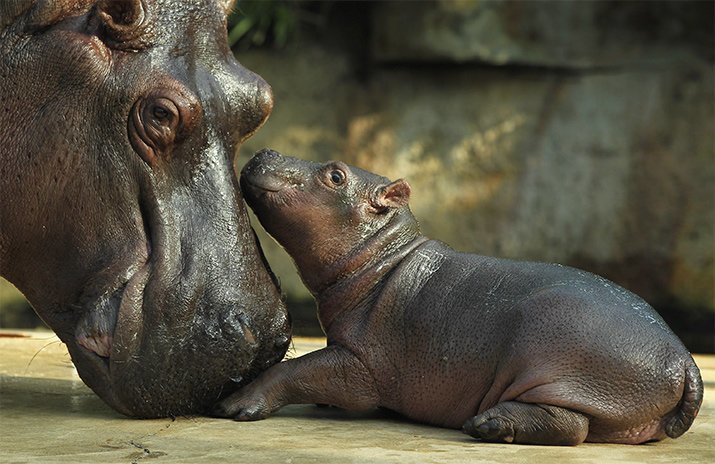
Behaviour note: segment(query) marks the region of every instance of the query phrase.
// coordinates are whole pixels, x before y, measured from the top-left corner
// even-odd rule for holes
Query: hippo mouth
[[[78,345],[102,358],[109,358],[111,350],[118,312],[122,294],[124,290],[124,286],[114,293],[109,299],[101,301],[97,306],[96,310],[87,312],[81,319],[78,324],[75,333],[75,338]]]
[[[114,337],[120,313],[125,314],[133,312],[134,308],[134,295],[142,295],[149,265],[147,260],[143,263],[134,267],[134,272],[129,271],[130,277],[126,279],[113,291],[107,292],[89,304],[87,309],[78,322],[75,329],[75,342],[82,348],[84,353],[104,359],[108,368],[114,344]]]

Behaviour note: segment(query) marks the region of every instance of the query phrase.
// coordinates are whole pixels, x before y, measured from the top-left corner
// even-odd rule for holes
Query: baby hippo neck
[[[420,234],[418,224],[408,211],[405,215],[397,215],[387,225],[355,249],[353,253],[340,262],[339,269],[327,285],[314,293],[318,302],[318,309],[320,322],[326,332],[332,322],[338,315],[358,306],[372,294],[376,288],[382,285],[387,275],[413,250],[428,239]]]

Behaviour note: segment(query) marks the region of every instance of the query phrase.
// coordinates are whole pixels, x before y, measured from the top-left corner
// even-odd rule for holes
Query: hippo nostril
[[[232,128],[237,143],[241,143],[252,136],[268,120],[273,108],[273,95],[271,87],[259,76],[235,63],[235,73],[231,79],[232,83],[227,86],[227,96],[231,102],[235,103],[232,107],[230,116],[234,122]],[[234,80],[237,73],[240,77],[239,81]]]

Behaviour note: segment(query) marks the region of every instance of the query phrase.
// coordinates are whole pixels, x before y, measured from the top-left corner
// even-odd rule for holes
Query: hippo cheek
[[[132,148],[149,167],[141,188],[141,207],[148,241],[151,245],[151,258],[131,278],[122,291],[108,361],[110,391],[104,398],[126,414],[138,417],[153,417],[201,412],[223,395],[250,380],[263,369],[282,358],[289,333],[289,323],[276,281],[268,269],[248,221],[246,209],[238,189],[231,158],[237,143],[263,123],[269,110],[264,89],[252,82],[244,83],[241,109],[252,115],[229,127],[242,113],[225,112],[238,104],[241,77],[226,87],[222,81],[200,76],[208,81],[194,93],[181,85],[169,80],[136,101],[128,116],[127,131]],[[232,135],[228,138],[218,137],[216,133]],[[97,343],[100,348],[106,340],[100,338]]]

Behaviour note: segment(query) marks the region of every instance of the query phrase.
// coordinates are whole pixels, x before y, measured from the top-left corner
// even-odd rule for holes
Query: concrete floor
[[[696,356],[706,383],[705,403],[693,427],[682,438],[639,446],[586,444],[570,448],[488,444],[478,442],[460,432],[412,423],[385,412],[358,414],[308,405],[288,406],[266,421],[244,423],[201,417],[154,420],[132,420],[113,412],[80,381],[63,346],[51,332],[19,333],[0,330],[0,463],[77,463],[81,462],[124,463],[186,463],[209,462],[284,463],[453,463],[468,462],[501,463],[566,462],[715,463],[715,356]],[[293,355],[300,355],[325,345],[323,339],[297,338]]]

